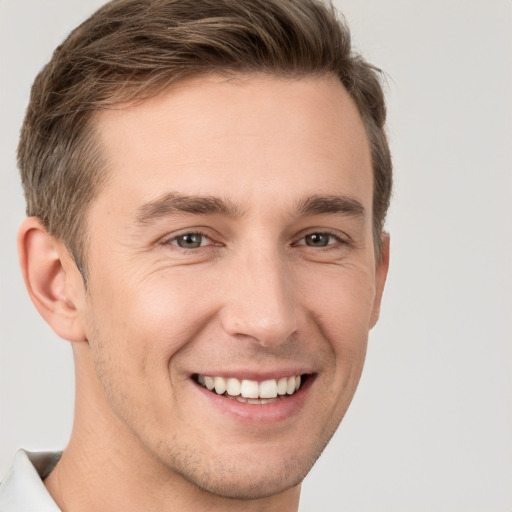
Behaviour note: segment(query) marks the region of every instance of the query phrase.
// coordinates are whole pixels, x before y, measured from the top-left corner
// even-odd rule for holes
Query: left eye
[[[299,242],[299,245],[306,245],[312,247],[325,247],[333,244],[339,241],[337,237],[328,233],[311,233],[302,238]]]
[[[209,242],[209,238],[207,236],[200,233],[187,233],[174,237],[170,242],[171,244],[179,246],[180,248],[189,249],[195,249],[201,247],[205,245]]]

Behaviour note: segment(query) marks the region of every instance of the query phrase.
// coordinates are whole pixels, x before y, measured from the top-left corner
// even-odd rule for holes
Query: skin
[[[353,396],[362,370],[369,331],[377,320],[388,264],[388,239],[383,237],[383,259],[376,261],[372,233],[372,173],[369,147],[361,117],[343,86],[333,78],[278,79],[261,76],[226,78],[209,76],[191,79],[144,103],[96,114],[95,123],[110,177],[88,210],[87,289],[63,243],[48,235],[37,219],[27,219],[19,232],[20,259],[28,289],[39,311],[59,335],[73,342],[76,371],[76,412],[72,436],[59,464],[44,483],[63,511],[202,510],[297,510],[301,482],[337,428]],[[235,410],[223,406],[191,378],[195,374],[264,378],[272,375],[302,373],[312,376],[290,407],[255,405]],[[177,195],[212,198],[226,206],[202,213],[181,211]],[[331,210],[349,205],[348,211],[327,211],[325,200],[314,210],[306,206],[318,197],[330,199]],[[196,234],[199,247],[181,248],[186,233]]]

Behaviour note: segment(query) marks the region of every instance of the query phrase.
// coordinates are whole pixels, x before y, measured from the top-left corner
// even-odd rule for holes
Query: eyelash
[[[342,245],[347,245],[348,241],[342,238],[337,234],[327,231],[314,231],[307,233],[303,236],[296,242],[292,245],[299,245],[318,249],[327,250],[334,249]],[[308,237],[312,237],[314,236],[320,236],[328,238],[327,244],[323,245],[315,246],[307,245],[305,241]]]
[[[337,234],[327,231],[322,231],[313,231],[305,234],[298,240],[291,245],[294,246],[301,246],[310,247],[314,249],[328,250],[336,248],[342,245],[348,245],[350,242],[342,238]],[[187,251],[195,251],[217,245],[219,246],[223,244],[216,244],[209,235],[200,231],[191,231],[176,235],[164,242],[167,245],[172,245],[179,249]],[[183,247],[178,244],[178,240],[188,236],[189,237],[201,237],[200,245],[196,247]],[[312,237],[316,235],[328,238],[327,244],[315,246],[307,245],[306,241],[307,237]],[[209,244],[202,244],[209,239]]]
[[[165,242],[165,244],[176,246],[177,248],[182,249],[186,251],[193,251],[213,245],[217,245],[213,241],[210,236],[203,232],[199,231],[190,231],[176,235]],[[190,248],[182,247],[176,242],[180,239],[182,239],[187,236],[191,237],[195,236],[197,237],[201,237],[201,242],[199,246]],[[214,243],[203,245],[204,240],[209,240]]]

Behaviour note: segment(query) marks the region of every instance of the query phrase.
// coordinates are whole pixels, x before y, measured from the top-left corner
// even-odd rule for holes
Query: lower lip
[[[237,401],[215,393],[192,381],[193,385],[206,401],[217,410],[225,417],[227,415],[240,423],[258,425],[270,425],[284,422],[289,419],[298,414],[303,407],[308,394],[314,380],[314,376],[312,374],[294,395],[283,395],[284,398],[265,404],[251,404]]]

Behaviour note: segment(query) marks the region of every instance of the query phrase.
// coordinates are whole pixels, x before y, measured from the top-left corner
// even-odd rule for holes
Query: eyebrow
[[[212,215],[216,214],[234,218],[242,216],[243,212],[238,206],[230,201],[213,196],[186,195],[170,192],[156,199],[144,204],[137,209],[137,223],[144,224],[174,214],[187,213],[201,215]],[[365,215],[365,209],[359,200],[350,197],[334,195],[313,195],[298,201],[296,210],[300,216],[331,214],[340,214],[363,219]]]
[[[329,195],[325,196],[313,195],[300,200],[297,205],[297,211],[304,216],[311,215],[334,214],[340,214],[360,219],[364,219],[366,212],[364,207],[359,200],[347,196]]]
[[[139,207],[137,213],[137,221],[141,224],[145,224],[157,219],[174,214],[184,213],[209,215],[218,214],[230,217],[239,217],[242,213],[236,205],[229,201],[217,197],[211,196],[183,195],[171,192],[164,195]]]

